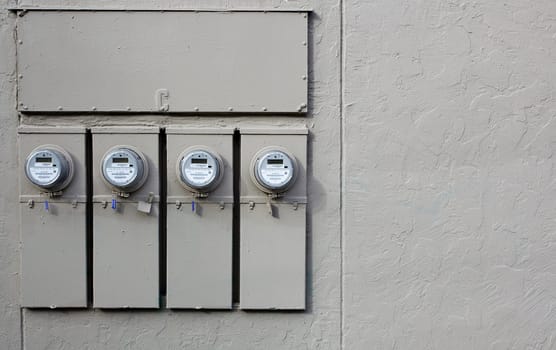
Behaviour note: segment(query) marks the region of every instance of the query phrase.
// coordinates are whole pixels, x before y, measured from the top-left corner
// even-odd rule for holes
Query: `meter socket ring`
[[[74,166],[72,158],[70,154],[62,148],[58,146],[50,144],[45,144],[33,149],[26,159],[25,174],[28,180],[35,186],[48,192],[57,192],[66,188],[72,181],[74,174]]]
[[[179,182],[185,189],[193,193],[198,193],[205,194],[214,190],[221,183],[224,173],[224,164],[222,159],[219,154],[208,147],[204,146],[193,146],[186,149],[178,156],[176,164],[176,175]]]
[[[285,192],[291,188],[296,181],[298,166],[295,156],[286,149],[279,146],[268,146],[257,152],[253,158],[250,165],[250,173],[251,179],[258,189],[268,194],[280,194]]]
[[[118,145],[109,149],[102,157],[100,165],[102,178],[106,185],[118,193],[130,193],[135,191],[142,187],[148,178],[149,172],[148,160],[144,154],[135,147],[127,145]]]

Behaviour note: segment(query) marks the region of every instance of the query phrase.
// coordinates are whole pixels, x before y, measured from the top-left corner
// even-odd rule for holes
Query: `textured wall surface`
[[[344,344],[346,349],[553,349],[556,345],[556,191],[554,152],[556,148],[556,2],[551,0],[467,1],[361,1],[347,0],[345,4],[344,129],[345,179],[344,276]]]
[[[310,18],[310,112],[307,118],[192,117],[20,116],[15,112],[16,51],[15,38],[16,15],[4,9],[14,2],[0,1],[0,176],[6,183],[0,187],[0,349],[363,349],[555,349],[556,341],[556,186],[553,154],[556,147],[556,3],[552,0],[462,1],[418,0],[244,1],[51,0],[47,6],[137,9],[204,8],[313,8]],[[181,124],[219,126],[272,125],[309,126],[308,309],[305,313],[153,311],[32,311],[19,309],[19,241],[17,203],[16,126],[21,125],[156,125]],[[47,4],[38,0],[21,0],[19,5],[35,7]]]

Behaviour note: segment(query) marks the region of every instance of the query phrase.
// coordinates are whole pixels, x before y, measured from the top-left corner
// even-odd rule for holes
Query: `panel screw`
[[[63,107],[62,106],[58,106],[57,109],[61,111],[62,109],[63,111]]]
[[[20,78],[18,79],[22,79],[23,77],[23,76],[21,73],[18,77]]]
[[[234,108],[230,107],[229,106],[228,111],[232,112],[230,111],[233,111],[233,109]]]
[[[303,46],[306,46],[307,44],[306,40],[305,42],[304,40],[302,43]]]
[[[305,14],[304,13],[303,18],[307,18],[307,14]]]
[[[91,109],[94,111],[97,110],[97,109],[94,105]]]
[[[20,44],[23,44],[23,41],[22,40],[18,40],[19,45]]]
[[[267,108],[265,107],[262,108],[263,111],[267,111]]]
[[[303,75],[302,78],[302,80],[307,80],[307,76],[305,75]]]
[[[194,107],[194,111],[199,111],[199,107]]]
[[[26,110],[29,108],[27,106],[23,106],[23,109]]]
[[[127,106],[129,107],[126,107],[127,112],[128,111],[131,111],[131,107]]]

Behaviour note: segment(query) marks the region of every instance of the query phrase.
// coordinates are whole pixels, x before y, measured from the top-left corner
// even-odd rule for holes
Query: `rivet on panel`
[[[199,107],[194,107],[194,111],[199,111]]]
[[[27,106],[23,106],[23,109],[26,110],[29,108]]]
[[[262,108],[263,111],[267,111],[267,108],[265,107]]]
[[[20,79],[24,78],[23,77],[22,73],[21,75],[20,73],[18,77],[20,78],[18,79]]]
[[[303,14],[303,18],[307,18],[307,14],[305,14],[307,13]]]
[[[306,40],[305,42],[304,40],[302,43],[303,46],[306,46],[307,44]]]
[[[230,107],[229,106],[228,111],[232,112],[230,111],[233,111],[233,109],[234,108]]]
[[[303,75],[302,78],[302,80],[307,80],[307,76],[305,75]]]
[[[19,45],[20,44],[23,44],[23,41],[22,40],[18,40]]]
[[[93,106],[91,109],[94,111],[96,111],[97,110],[96,106]]]
[[[129,107],[126,107],[127,112],[128,111],[131,111],[131,107],[127,106]]]
[[[58,106],[57,108],[59,111],[63,110],[63,107],[62,106]]]

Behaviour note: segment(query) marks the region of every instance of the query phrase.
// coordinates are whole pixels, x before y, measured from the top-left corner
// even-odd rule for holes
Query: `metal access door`
[[[167,218],[167,304],[168,308],[221,309],[228,309],[232,307],[232,235],[233,195],[233,129],[197,129],[167,128],[167,175],[168,179]],[[218,186],[203,198],[197,198],[179,184],[176,166],[182,152],[188,149],[200,149],[207,149],[221,157],[223,177]]]
[[[18,20],[18,68],[20,74],[18,100],[19,111],[80,112],[214,112],[305,113],[307,105],[307,12],[174,12],[92,11],[41,11],[31,10]]]
[[[25,307],[87,307],[86,210],[85,130],[81,128],[60,128],[20,128],[19,135],[20,189],[20,207],[22,250],[21,305]],[[24,170],[26,158],[33,149],[46,144],[64,148],[72,159],[74,171],[73,178],[69,185],[55,197],[51,197],[27,181]]]
[[[158,156],[159,128],[93,128],[93,167],[92,171],[93,181],[93,299],[94,308],[159,308],[159,166]],[[125,197],[120,197],[111,190],[102,179],[101,170],[101,161],[107,150],[120,145],[130,146],[141,151],[146,157],[149,169],[148,178],[141,188]],[[151,207],[148,213],[140,211],[140,204],[150,202]]]
[[[283,129],[273,130],[241,129],[240,233],[240,308],[245,309],[305,309],[306,263],[306,174],[307,158],[306,153],[307,129]],[[250,173],[253,158],[262,148],[275,146],[287,149],[297,160],[297,178],[293,186],[278,198],[270,198],[255,186]]]

